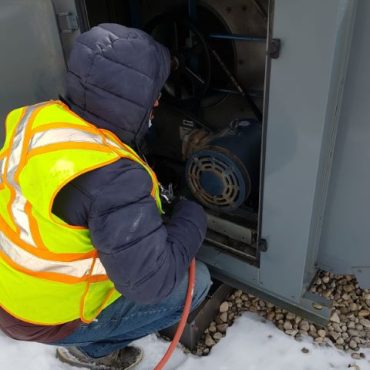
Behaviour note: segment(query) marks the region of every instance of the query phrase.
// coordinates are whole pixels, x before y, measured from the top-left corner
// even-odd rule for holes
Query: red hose
[[[195,269],[196,271],[195,263],[195,259],[193,259],[190,265],[189,269],[188,286],[184,308],[181,318],[179,323],[174,337],[166,352],[163,357],[157,365],[154,370],[162,370],[172,355],[180,339],[183,332],[191,309],[191,305],[193,296],[195,281]]]

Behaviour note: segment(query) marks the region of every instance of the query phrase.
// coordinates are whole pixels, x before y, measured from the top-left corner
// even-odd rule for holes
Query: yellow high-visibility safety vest
[[[95,249],[92,244],[88,229],[82,227],[69,225],[51,212],[54,199],[60,189],[79,175],[114,162],[122,158],[128,158],[142,165],[147,171],[153,182],[152,195],[161,211],[158,182],[154,173],[144,161],[128,146],[123,143],[110,131],[99,129],[73,113],[66,105],[59,101],[50,101],[17,109],[9,113],[6,120],[6,137],[4,146],[0,152],[0,306],[12,315],[24,321],[37,324],[52,325],[68,322],[79,318],[85,322],[91,322],[101,311],[120,296],[109,279]]]

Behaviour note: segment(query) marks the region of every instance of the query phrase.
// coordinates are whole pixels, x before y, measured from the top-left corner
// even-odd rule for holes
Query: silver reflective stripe
[[[76,142],[86,142],[93,143],[102,144],[103,142],[102,136],[94,134],[84,131],[76,129],[66,128],[59,128],[57,129],[51,129],[41,132],[35,134],[31,141],[29,149],[33,149],[53,144],[61,143]]]
[[[19,185],[15,180],[15,174],[20,163],[26,129],[25,129],[30,118],[35,109],[37,109],[39,105],[34,105],[26,109],[24,116],[17,126],[12,145],[8,159],[8,165],[6,177],[8,182],[13,188],[15,192],[15,198],[11,205],[11,210],[14,221],[20,230],[20,236],[22,240],[35,247],[37,247],[32,237],[30,230],[29,220],[25,211],[26,200],[23,196]]]
[[[69,262],[59,261],[54,261],[43,259],[32,254],[18,246],[10,240],[0,231],[0,251],[2,252],[16,264],[31,271],[38,272],[49,272],[62,274],[78,278],[82,278],[89,274],[93,260],[93,258],[87,258],[87,259]],[[96,259],[92,275],[106,275],[106,272],[99,259]]]
[[[5,159],[1,159],[0,162],[0,185],[2,184],[3,180],[4,171],[5,169],[4,170],[5,164]]]
[[[116,148],[121,149],[122,149],[118,144],[111,140],[107,138],[106,141],[108,144]]]
[[[73,142],[78,143],[83,142],[99,144],[103,144],[106,143],[115,148],[122,149],[119,145],[112,140],[106,137],[105,136],[103,140],[103,135],[95,134],[78,129],[72,128],[58,128],[54,129],[49,129],[35,134],[33,137],[29,146],[29,150],[38,148],[53,144],[69,143]]]

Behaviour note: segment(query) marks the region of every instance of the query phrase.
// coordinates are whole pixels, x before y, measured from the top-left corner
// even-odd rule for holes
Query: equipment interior
[[[162,90],[162,96],[146,141],[147,159],[155,171],[168,197],[184,197],[197,201],[205,208],[208,218],[208,232],[205,245],[212,245],[258,266],[259,262],[259,253],[264,247],[263,241],[259,240],[261,192],[261,175],[263,171],[263,136],[266,106],[266,80],[269,56],[273,55],[274,39],[268,42],[269,14],[269,0],[224,0],[180,1],[169,0],[151,1],[147,0],[137,1],[89,1],[84,3],[89,27],[105,22],[114,22],[142,29],[169,48],[172,57],[170,77]]]

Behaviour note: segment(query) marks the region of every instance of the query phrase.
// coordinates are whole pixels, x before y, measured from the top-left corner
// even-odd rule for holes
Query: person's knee
[[[195,308],[205,299],[212,284],[210,273],[207,266],[202,262],[198,261],[196,263],[196,277],[194,289],[193,302],[193,308]]]

